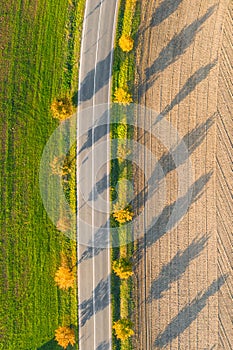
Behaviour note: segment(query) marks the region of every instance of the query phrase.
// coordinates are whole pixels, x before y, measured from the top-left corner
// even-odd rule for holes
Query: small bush
[[[52,114],[54,118],[59,120],[62,121],[68,118],[72,115],[74,111],[74,108],[71,97],[65,96],[66,97],[59,98],[52,102],[51,108]]]
[[[134,45],[134,40],[128,35],[124,34],[120,37],[119,41],[119,45],[122,50],[122,51],[127,52],[131,51],[132,50]]]
[[[133,275],[132,264],[129,260],[129,259],[121,257],[121,258],[113,262],[113,270],[117,276],[121,278],[122,279],[127,279],[131,276]]]
[[[133,102],[131,94],[125,89],[123,88],[119,88],[115,91],[114,96],[114,102],[125,105],[128,105]]]
[[[67,348],[69,344],[73,346],[76,343],[75,338],[75,334],[74,330],[69,327],[63,326],[65,327],[59,327],[55,332],[55,340],[57,341],[59,345],[65,349]]]
[[[114,208],[113,215],[114,219],[121,224],[122,224],[126,222],[132,221],[134,214],[129,207],[122,209],[118,209],[118,206],[115,206]]]
[[[114,321],[113,328],[114,330],[117,338],[124,341],[134,334],[134,332],[132,328],[133,326],[132,322],[129,320],[124,318],[119,320],[115,322]]]

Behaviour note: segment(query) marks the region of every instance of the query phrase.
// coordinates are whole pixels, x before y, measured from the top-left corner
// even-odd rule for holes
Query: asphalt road
[[[96,248],[93,244],[96,240],[96,236],[101,233],[100,229],[104,224],[108,233],[108,215],[109,200],[108,196],[109,180],[109,167],[107,160],[109,153],[109,114],[106,106],[110,101],[111,73],[118,0],[87,0],[85,13],[80,63],[78,105],[77,149],[78,157],[77,179],[78,211],[77,221],[78,233],[78,287],[79,309],[79,350],[93,349],[102,350],[111,349],[111,332],[110,273],[110,250],[106,247],[102,249],[100,254],[94,254]],[[101,117],[106,123],[100,127],[96,127]],[[93,259],[82,259],[87,254],[93,254]]]

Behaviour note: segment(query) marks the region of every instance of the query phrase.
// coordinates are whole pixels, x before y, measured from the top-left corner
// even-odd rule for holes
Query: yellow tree
[[[60,289],[66,290],[70,288],[74,287],[75,279],[75,277],[73,271],[66,266],[63,266],[63,265],[59,267],[55,274],[54,280]]]
[[[134,334],[134,332],[132,328],[133,327],[133,323],[129,320],[125,318],[119,320],[115,322],[114,321],[113,328],[114,330],[117,338],[123,341],[127,339]]]
[[[71,228],[71,224],[69,218],[64,215],[62,216],[61,216],[57,222],[56,228],[60,231],[65,232],[69,231]]]
[[[133,100],[131,94],[125,89],[120,87],[120,88],[117,89],[114,94],[114,102],[125,105],[127,105],[133,102]]]
[[[63,326],[64,327],[59,327],[55,332],[55,339],[58,343],[59,345],[65,349],[67,348],[69,344],[73,346],[76,343],[75,338],[75,334],[74,330],[69,327]]]
[[[132,221],[134,213],[129,209],[131,208],[118,209],[117,206],[114,209],[113,214],[113,218],[114,216],[115,220],[121,224],[126,223],[124,222]]]
[[[68,118],[73,114],[74,110],[74,109],[71,98],[67,96],[59,98],[58,98],[52,102],[51,109],[53,117],[61,121],[62,121]]]
[[[119,45],[121,49],[125,52],[128,52],[132,50],[134,45],[134,40],[128,35],[124,34],[120,37],[119,41]]]
[[[120,259],[114,261],[113,264],[113,270],[117,276],[121,278],[122,279],[127,279],[131,276],[133,275],[132,263],[129,260],[129,259],[121,257]]]

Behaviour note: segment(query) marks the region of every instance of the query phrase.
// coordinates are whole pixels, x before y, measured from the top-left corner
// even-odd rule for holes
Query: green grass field
[[[55,286],[53,276],[61,261],[61,252],[75,261],[76,243],[57,230],[48,217],[43,206],[39,190],[39,169],[41,156],[46,142],[59,123],[52,118],[50,111],[51,102],[56,96],[66,93],[75,95],[77,88],[78,65],[80,45],[81,26],[85,0],[14,0],[10,1],[2,0],[0,12],[1,30],[0,44],[1,48],[0,61],[0,158],[1,162],[0,175],[0,219],[1,223],[0,240],[0,349],[13,350],[55,349],[52,339],[56,328],[61,325],[77,324],[77,308],[76,289],[72,291],[61,291]],[[73,177],[69,199],[74,203],[74,192],[75,182]]]

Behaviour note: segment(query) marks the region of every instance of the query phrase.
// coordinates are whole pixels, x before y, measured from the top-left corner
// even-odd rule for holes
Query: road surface
[[[79,350],[86,350],[94,349],[99,350],[106,350],[111,349],[111,335],[112,331],[111,322],[110,287],[110,250],[106,247],[96,256],[90,259],[83,259],[87,253],[91,255],[94,250],[93,244],[99,228],[104,225],[108,228],[108,212],[109,166],[107,159],[109,152],[109,115],[105,105],[99,108],[96,106],[110,103],[111,75],[116,20],[117,18],[118,0],[87,0],[86,5],[82,41],[79,80],[78,107],[77,145],[78,161],[77,173],[78,203],[77,229],[78,235],[78,289],[79,311]],[[101,115],[106,124],[101,127],[95,127]]]

